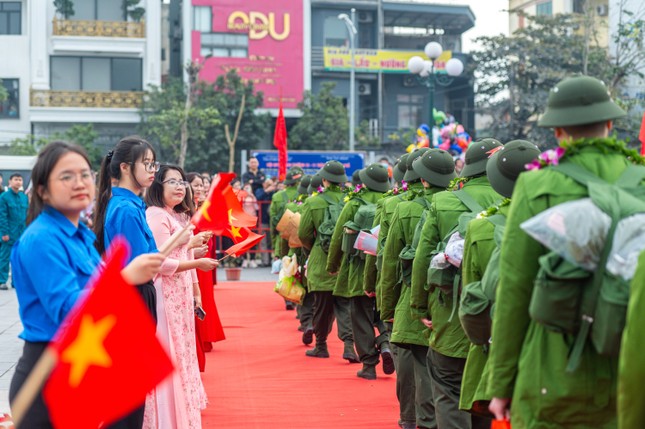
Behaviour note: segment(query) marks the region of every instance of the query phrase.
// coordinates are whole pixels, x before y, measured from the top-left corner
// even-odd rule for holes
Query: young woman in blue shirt
[[[13,248],[11,260],[20,316],[24,329],[20,336],[25,342],[23,353],[17,365],[10,389],[10,402],[14,399],[29,374],[73,306],[86,295],[85,285],[93,274],[100,260],[99,254],[94,247],[95,234],[79,221],[81,212],[89,206],[95,195],[94,177],[87,155],[81,147],[62,142],[53,142],[45,147],[39,154],[31,176],[34,190],[28,212],[27,221],[28,227]],[[159,254],[147,253],[135,258],[123,271],[124,278],[132,284],[143,283],[153,278],[160,270],[164,257]],[[20,425],[26,428],[52,428],[48,411],[40,393]]]

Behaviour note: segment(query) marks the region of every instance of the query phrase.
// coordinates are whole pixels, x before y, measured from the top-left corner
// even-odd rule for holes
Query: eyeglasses
[[[86,171],[79,173],[64,173],[58,178],[66,187],[71,187],[76,183],[76,179],[80,177],[80,181],[87,185],[95,182],[96,174],[90,171]]]
[[[156,172],[158,172],[160,168],[160,162],[140,162],[144,167],[146,171],[151,173]]]
[[[161,183],[163,184],[167,184],[171,186],[177,188],[179,187],[188,188],[189,185],[190,187],[190,183],[186,181],[179,181],[175,179],[170,179],[163,182]]]

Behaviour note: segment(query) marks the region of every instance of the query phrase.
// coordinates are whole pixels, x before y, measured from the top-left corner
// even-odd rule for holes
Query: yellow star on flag
[[[240,227],[236,227],[232,225],[230,231],[234,239],[235,238],[242,238],[242,236],[240,232],[239,232],[241,228]]]
[[[233,220],[238,220],[232,214],[232,209],[229,209],[228,212],[228,216],[229,224],[233,225]]]
[[[211,218],[209,214],[208,213],[208,208],[210,207],[211,203],[209,200],[206,200],[203,204],[200,211],[201,211],[202,216],[209,222],[211,222]]]
[[[69,383],[74,388],[80,384],[90,366],[109,367],[112,365],[112,360],[104,345],[105,339],[116,323],[116,316],[112,315],[107,316],[96,322],[95,323],[91,315],[85,314],[82,319],[81,324],[76,339],[61,353],[61,361],[71,365]]]

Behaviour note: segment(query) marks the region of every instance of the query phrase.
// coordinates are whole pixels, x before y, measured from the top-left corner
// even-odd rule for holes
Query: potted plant
[[[227,282],[228,281],[239,281],[241,276],[243,259],[242,257],[230,257],[225,260],[223,264]]]

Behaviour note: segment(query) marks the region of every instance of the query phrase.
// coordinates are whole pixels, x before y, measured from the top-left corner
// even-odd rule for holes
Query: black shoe
[[[305,330],[305,328],[301,325],[299,326],[298,326],[297,330],[300,332],[304,332]]]
[[[314,348],[305,352],[306,356],[310,357],[323,358],[329,358],[329,353],[327,349],[317,348],[319,347],[314,347]]]
[[[312,327],[307,327],[304,331],[302,337],[302,342],[306,345],[310,345],[313,341],[313,334],[314,332]]]
[[[288,300],[285,304],[286,310],[294,310],[296,308],[295,304],[289,301]]]
[[[355,352],[353,344],[345,344],[343,353],[342,358],[346,360],[350,363],[360,363],[360,361]]]
[[[362,369],[357,372],[357,376],[368,380],[374,380],[377,378],[376,371],[374,366],[364,366]]]
[[[383,367],[383,372],[388,375],[394,373],[395,369],[393,355],[390,349],[386,347],[381,347],[381,355]]]
[[[0,284],[0,290],[7,290],[9,289],[7,285],[5,284]]]

